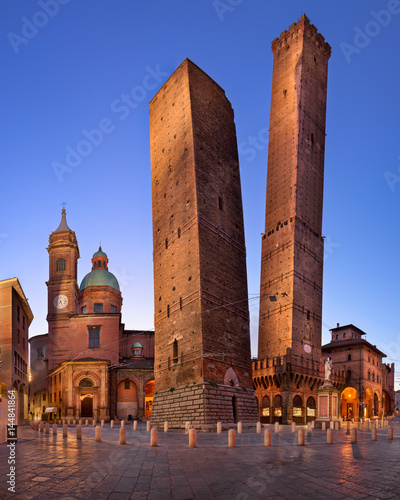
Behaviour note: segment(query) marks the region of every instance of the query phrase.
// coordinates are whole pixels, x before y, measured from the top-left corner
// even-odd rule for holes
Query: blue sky
[[[323,235],[327,236],[324,275],[323,342],[329,342],[329,328],[350,322],[367,332],[367,339],[388,354],[387,362],[398,361],[397,369],[400,373],[399,284],[400,133],[399,66],[400,1],[338,0],[334,2],[283,0],[274,3],[263,0],[140,1],[2,0],[0,7],[0,40],[2,100],[0,231],[0,279],[18,276],[35,315],[30,331],[32,336],[46,332],[48,257],[46,249],[49,234],[58,226],[62,201],[66,202],[68,225],[76,232],[80,248],[79,281],[90,269],[90,260],[100,241],[110,260],[109,266],[120,282],[124,300],[123,319],[127,328],[153,328],[153,283],[148,102],[176,67],[188,56],[223,87],[234,109],[239,147],[248,261],[249,292],[253,298],[259,294],[261,236],[264,229],[268,129],[272,71],[271,41],[305,12],[333,48],[329,65]],[[250,300],[253,356],[257,353],[258,299]],[[121,107],[126,94],[131,95],[130,107]],[[82,143],[90,135],[93,144]]]

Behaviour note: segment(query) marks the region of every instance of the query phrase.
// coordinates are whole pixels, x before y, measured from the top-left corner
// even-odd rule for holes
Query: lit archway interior
[[[347,420],[356,419],[357,421],[359,414],[359,400],[358,393],[355,389],[351,387],[347,387],[347,388],[343,390],[341,397],[342,417]]]

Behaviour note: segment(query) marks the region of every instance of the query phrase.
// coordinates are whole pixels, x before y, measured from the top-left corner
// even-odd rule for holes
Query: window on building
[[[368,380],[371,380],[371,373],[372,372],[368,371]]]
[[[310,312],[311,311],[307,310],[307,320],[310,320]]]
[[[131,389],[130,388],[130,382],[129,380],[125,380],[124,384],[124,388],[127,390]]]
[[[372,373],[372,381],[375,382],[375,373]]]
[[[20,308],[17,304],[17,319],[19,322],[20,318]]]
[[[368,356],[368,362],[370,362],[370,356]]]
[[[57,260],[56,265],[56,272],[60,272],[65,271],[66,267],[66,260],[62,258],[61,258]]]
[[[176,363],[178,362],[178,341],[175,339],[173,343],[173,362]]]
[[[100,346],[100,328],[89,328],[89,343],[88,347],[91,348],[99,348]]]
[[[59,374],[59,381],[61,384],[61,371]]]
[[[80,383],[79,384],[80,387],[93,387],[93,383],[92,380],[88,379],[82,379]]]
[[[49,401],[51,404],[52,400],[52,395],[50,392],[49,397]]]
[[[20,344],[20,332],[21,331],[17,330],[17,343]]]
[[[23,349],[24,351],[26,347],[25,342],[25,338],[23,338]]]
[[[95,302],[94,307],[94,311],[95,315],[97,313],[103,313],[103,305],[102,303],[98,303],[96,304]]]
[[[372,362],[372,364],[375,365],[375,361],[373,357]]]
[[[43,401],[46,401],[46,395],[47,394],[43,393],[42,398]]]
[[[348,354],[348,361],[351,361],[351,354]]]
[[[117,307],[113,305],[111,305],[111,313],[117,313]]]
[[[87,312],[87,306],[83,306],[81,312],[82,314],[86,314]]]
[[[346,332],[343,333],[343,338],[346,338]]]
[[[337,333],[336,335],[336,340],[338,340],[338,336],[339,337]]]
[[[37,359],[44,359],[45,351],[46,350],[42,347],[41,347],[37,349]]]
[[[59,401],[60,403],[62,398],[61,395],[61,391],[59,391]]]
[[[23,329],[25,329],[25,316],[23,316],[22,320],[23,318]]]

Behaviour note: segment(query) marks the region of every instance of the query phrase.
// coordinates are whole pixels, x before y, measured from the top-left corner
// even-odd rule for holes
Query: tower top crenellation
[[[326,42],[324,36],[319,32],[315,25],[311,23],[308,17],[304,14],[298,21],[297,23],[293,23],[289,26],[288,30],[284,30],[280,35],[279,38],[274,39],[272,43],[272,51],[275,55],[276,52],[284,47],[288,47],[291,40],[299,35],[299,33],[309,33],[316,41],[319,48],[326,52],[326,54],[329,58],[331,54],[331,49],[330,45]]]

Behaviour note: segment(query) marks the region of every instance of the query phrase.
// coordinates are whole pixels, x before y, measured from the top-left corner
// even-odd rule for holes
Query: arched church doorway
[[[130,415],[132,419],[136,419],[138,415],[138,406],[137,387],[135,383],[131,380],[126,379],[120,382],[117,387],[117,415],[120,420],[127,420]]]
[[[81,409],[80,414],[82,418],[92,418],[93,416],[93,396],[91,395],[85,395],[87,396],[83,396],[83,398],[81,401]]]
[[[358,421],[359,411],[359,398],[357,390],[352,387],[346,387],[342,392],[341,396],[342,416],[346,420],[352,420],[353,418]]]
[[[152,409],[153,398],[154,396],[154,380],[148,381],[145,387],[145,418],[150,418]]]

